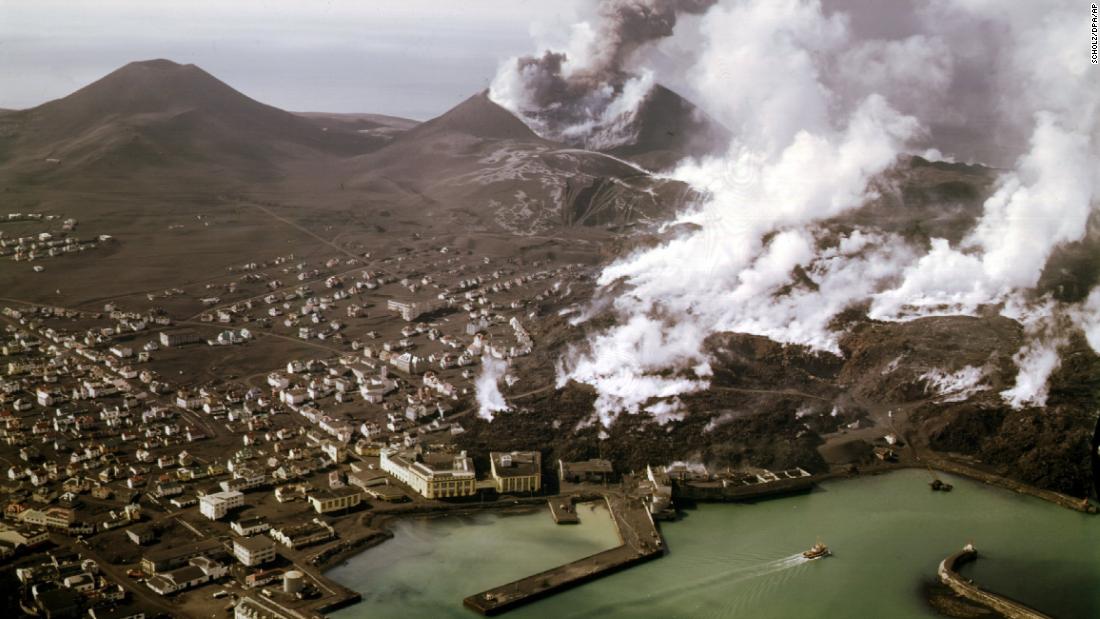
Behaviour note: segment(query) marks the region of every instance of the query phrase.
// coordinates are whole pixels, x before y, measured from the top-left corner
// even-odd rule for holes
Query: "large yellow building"
[[[321,489],[310,493],[306,498],[317,513],[322,514],[352,508],[362,503],[363,493],[357,488],[344,487],[335,489]]]
[[[381,469],[426,498],[433,499],[469,496],[476,494],[476,477],[472,460],[466,456],[466,452],[431,452],[418,449],[411,451],[400,451],[390,448],[383,448],[380,453],[380,461]]]
[[[536,451],[515,451],[511,452],[490,452],[490,458],[492,479],[498,493],[517,493],[538,492],[541,488],[541,453]]]

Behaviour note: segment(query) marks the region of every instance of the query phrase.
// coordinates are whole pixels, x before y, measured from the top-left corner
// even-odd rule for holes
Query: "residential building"
[[[162,595],[170,594],[222,578],[228,573],[228,567],[206,556],[199,555],[190,559],[188,565],[163,573],[156,574],[147,580],[146,584],[149,588]]]
[[[147,544],[151,542],[155,539],[155,533],[151,526],[147,524],[138,524],[130,527],[125,532],[127,536],[134,544],[141,545]]]
[[[296,549],[335,538],[335,531],[331,526],[316,518],[310,521],[271,529],[270,534],[272,539],[292,549]]]
[[[15,549],[23,547],[29,548],[37,546],[48,541],[49,537],[48,531],[44,528],[24,525],[19,525],[9,528],[0,527],[0,543],[4,543]]]
[[[203,338],[195,331],[184,329],[176,330],[164,331],[160,333],[160,339],[161,345],[168,347],[173,347],[185,345],[191,343],[203,342]]]
[[[201,514],[212,520],[217,520],[223,517],[231,510],[243,506],[243,494],[238,491],[228,491],[209,494],[202,497],[199,502]]]
[[[141,569],[146,573],[151,574],[168,570],[185,565],[192,558],[203,555],[213,555],[224,551],[221,542],[215,539],[209,539],[201,542],[180,546],[166,548],[156,547],[141,558]]]
[[[209,582],[210,577],[198,567],[189,565],[164,573],[153,576],[146,581],[146,585],[155,592],[161,595],[167,595]]]
[[[256,536],[233,540],[233,554],[243,565],[251,567],[263,564],[272,561],[276,558],[275,543],[271,538],[261,534]]]
[[[232,522],[230,526],[233,531],[238,535],[246,537],[261,533],[270,529],[270,524],[262,517],[254,517]]]
[[[240,471],[235,473],[235,477],[231,479],[218,482],[223,492],[230,492],[235,491],[242,492],[262,486],[268,482],[266,474],[260,471]]]
[[[395,368],[408,374],[419,374],[427,370],[427,365],[424,359],[409,352],[406,352],[391,358],[391,364]]]
[[[410,322],[417,320],[420,316],[438,309],[438,304],[433,301],[407,301],[395,299],[390,299],[387,303],[387,310],[399,313],[405,321]]]
[[[89,609],[88,616],[92,619],[145,619],[145,613],[139,606],[132,604],[110,607],[98,607]]]

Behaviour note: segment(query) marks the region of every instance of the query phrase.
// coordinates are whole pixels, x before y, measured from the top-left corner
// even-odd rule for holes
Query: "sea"
[[[962,571],[982,587],[1004,594],[1061,619],[1100,617],[1100,516],[1090,516],[964,478],[938,474],[955,486],[952,492],[931,492],[927,471],[903,470],[888,474],[825,482],[809,493],[746,504],[701,504],[683,511],[680,520],[659,524],[669,552],[666,556],[514,610],[508,618],[805,618],[924,618],[941,616],[928,604],[927,593],[941,559],[971,542],[979,551],[979,560]],[[588,503],[579,505],[580,525],[556,525],[546,508],[518,514],[493,513],[395,521],[394,538],[355,557],[327,573],[330,578],[362,593],[363,602],[329,615],[341,619],[360,617],[477,617],[461,605],[463,597],[618,545],[618,537],[604,505]],[[800,553],[821,539],[835,554],[819,560],[805,560]]]

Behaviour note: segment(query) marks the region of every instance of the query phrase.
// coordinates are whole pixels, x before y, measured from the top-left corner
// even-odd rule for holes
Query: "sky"
[[[573,23],[579,0],[549,2],[534,0],[373,0],[356,2],[341,0],[299,2],[290,0],[172,1],[101,0],[84,2],[51,0],[0,0],[0,108],[28,108],[66,95],[129,62],[157,58],[195,64],[251,97],[290,111],[363,112],[391,114],[422,120],[439,114],[488,86],[502,60],[531,50],[533,31]]]

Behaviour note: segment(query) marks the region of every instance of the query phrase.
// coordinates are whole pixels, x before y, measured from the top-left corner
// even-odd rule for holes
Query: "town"
[[[15,565],[21,610],[44,617],[130,617],[232,613],[239,617],[303,617],[354,602],[359,595],[325,579],[321,571],[335,559],[386,539],[387,531],[363,524],[365,515],[504,504],[520,499],[546,503],[544,478],[591,499],[622,479],[608,460],[543,463],[539,444],[526,451],[469,454],[454,443],[477,408],[474,383],[484,358],[507,361],[532,354],[537,344],[527,326],[568,303],[571,290],[591,275],[583,265],[495,258],[438,247],[382,258],[343,255],[308,261],[290,254],[231,267],[219,283],[147,294],[130,302],[108,301],[97,311],[27,303],[7,303],[0,310],[4,328],[0,344],[0,444],[5,502],[0,532],[0,558]],[[669,514],[670,477],[659,469],[638,482],[653,516]]]

